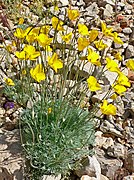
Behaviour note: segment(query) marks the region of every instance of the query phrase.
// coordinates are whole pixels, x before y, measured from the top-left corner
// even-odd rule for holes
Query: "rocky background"
[[[125,68],[125,72],[132,84],[131,88],[119,99],[117,107],[118,107],[118,114],[114,117],[108,117],[104,116],[103,122],[101,123],[97,120],[96,132],[95,134],[96,138],[95,143],[95,156],[86,158],[88,159],[83,164],[83,168],[73,173],[72,177],[69,179],[76,180],[74,179],[89,180],[99,180],[100,174],[101,174],[100,180],[134,180],[134,72],[126,70]],[[128,59],[134,59],[134,21],[133,23],[134,15],[134,0],[72,0],[71,2],[74,7],[79,7],[82,14],[81,21],[85,22],[88,27],[93,26],[94,23],[97,23],[97,18],[99,17],[103,20],[109,25],[112,25],[114,31],[118,32],[120,36],[124,43],[125,44],[121,45],[115,43],[113,47],[116,51],[121,53],[123,58],[122,67]],[[1,81],[0,90],[0,180],[23,180],[24,161],[22,155],[22,149],[20,144],[20,140],[18,120],[19,115],[23,108],[19,107],[15,102],[10,102],[6,96],[5,98],[2,92],[3,86]],[[39,17],[28,9],[29,1],[23,1],[22,5],[25,10],[26,8],[27,13],[31,13],[31,15],[35,21]],[[5,11],[4,3],[1,3],[1,8],[0,19],[1,17],[0,31],[4,31],[4,27],[2,17],[4,17],[3,8]],[[61,8],[61,12],[65,13],[65,8],[68,4],[68,0],[60,0]],[[94,97],[93,97],[92,101],[100,100],[100,94]],[[5,75],[3,72],[0,67],[0,72],[1,80]],[[1,67],[5,68],[4,62],[1,55]],[[51,177],[44,177],[44,179],[51,180],[55,178]],[[108,82],[113,80],[110,74],[107,76],[109,77]],[[13,27],[13,23],[9,20],[9,24]],[[54,8],[51,8],[52,13]],[[47,7],[43,7],[44,9]]]

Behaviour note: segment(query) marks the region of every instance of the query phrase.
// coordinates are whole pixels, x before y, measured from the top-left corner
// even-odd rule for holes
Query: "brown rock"
[[[134,149],[132,149],[128,152],[127,156],[126,165],[126,167],[130,173],[133,173],[134,171]]]
[[[13,180],[13,176],[12,173],[8,173],[10,172],[6,169],[7,168],[1,167],[0,178],[0,180]]]

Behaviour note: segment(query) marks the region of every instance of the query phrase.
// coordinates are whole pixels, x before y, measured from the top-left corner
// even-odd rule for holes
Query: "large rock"
[[[132,149],[128,152],[127,156],[126,167],[130,173],[134,173],[134,149]]]
[[[0,180],[22,180],[23,178],[22,169],[24,166],[24,160],[21,155],[22,150],[20,142],[19,132],[16,128],[15,130],[9,131],[4,131],[6,130],[1,131],[0,142],[1,142],[0,151],[1,152],[0,159],[0,167],[1,165],[0,174]]]
[[[127,50],[126,48],[125,59],[126,59],[134,57],[134,46],[132,45],[128,45]]]
[[[106,157],[105,152],[101,149],[97,148],[99,149],[95,148],[97,149],[95,150],[97,159],[99,162],[101,166],[101,173],[110,179],[114,179],[115,174],[117,170],[121,168],[123,164],[122,161],[115,158],[115,159],[108,157]]]

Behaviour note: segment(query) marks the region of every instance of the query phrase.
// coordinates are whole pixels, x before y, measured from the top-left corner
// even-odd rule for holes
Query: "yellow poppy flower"
[[[88,39],[83,37],[79,37],[78,40],[78,50],[81,51],[85,49],[89,44],[89,40]]]
[[[106,66],[109,71],[120,73],[120,70],[117,63],[113,60],[108,57],[107,56],[106,61],[107,62]]]
[[[123,44],[123,42],[119,36],[118,38],[118,33],[116,32],[114,32],[112,36],[115,43],[119,44]]]
[[[19,20],[18,24],[20,24],[20,25],[24,23],[24,18],[20,17],[22,18],[19,18]]]
[[[52,112],[52,108],[48,108],[48,114],[51,114]]]
[[[122,57],[120,53],[118,51],[115,55],[114,53],[114,58],[119,61],[122,61]]]
[[[52,17],[52,20],[51,18],[53,28],[59,31],[64,31],[64,30],[63,26],[62,28],[63,22],[56,17]]]
[[[97,66],[101,66],[101,64],[99,60],[99,54],[98,54],[90,48],[88,48],[88,58],[87,56],[88,60],[88,61]]]
[[[26,52],[22,51],[21,52],[17,51],[16,50],[15,54],[18,59],[25,60],[26,58]]]
[[[17,28],[15,32],[14,31],[14,36],[15,36],[19,39],[25,39],[23,38],[27,35],[26,34],[25,30],[20,29],[22,28]]]
[[[125,86],[118,84],[114,85],[113,86],[114,90],[117,94],[122,95],[124,95],[121,93],[124,93],[127,89]]]
[[[134,71],[134,60],[132,59],[131,59],[127,61],[126,66],[130,69]]]
[[[131,86],[131,83],[130,83],[128,78],[122,73],[119,73],[119,76],[117,80],[117,83],[124,86],[129,87]]]
[[[90,91],[96,91],[101,89],[100,85],[101,84],[97,83],[97,79],[93,76],[90,76],[87,80],[88,86]]]
[[[103,22],[101,22],[101,26],[103,34],[106,36],[113,36],[113,32],[112,34],[113,29],[109,27],[106,27],[106,24]]]
[[[15,85],[12,79],[8,78],[6,78],[4,79],[6,84],[9,86],[14,86]]]
[[[31,43],[35,41],[39,34],[40,30],[40,28],[39,27],[33,28],[31,31],[31,27],[30,27],[26,29],[27,34],[26,37],[27,42]]]
[[[70,39],[71,41],[72,36],[72,32],[69,33],[63,36],[61,36],[64,42],[65,41],[67,43],[69,43]]]
[[[96,39],[99,33],[98,30],[93,29],[93,31],[92,29],[89,33],[89,41],[92,42]]]
[[[63,63],[60,59],[59,60],[57,55],[55,52],[51,58],[49,56],[48,61],[48,63],[51,68],[54,69],[54,70],[57,74],[57,70],[63,68]]]
[[[101,112],[106,115],[116,115],[116,111],[117,109],[114,105],[110,104],[108,104],[107,100],[104,100],[102,105],[100,107]]]
[[[31,69],[30,72],[30,73],[33,79],[34,78],[37,82],[41,82],[41,81],[46,79],[46,78],[42,64],[37,64],[36,67]]]
[[[68,9],[68,18],[73,21],[77,19],[80,15],[80,12],[78,10],[74,9]]]
[[[113,96],[109,97],[114,100],[117,98],[117,94],[115,93],[111,95]]]
[[[36,60],[37,57],[40,56],[40,52],[38,51],[36,51],[35,47],[31,45],[26,45],[23,50],[25,53],[26,51],[26,59],[32,60]]]
[[[51,41],[52,43],[52,38],[50,38],[45,34],[42,33],[40,34],[39,35],[37,38],[38,43],[43,47],[45,48],[46,46],[50,45]]]
[[[40,28],[40,33],[46,34],[47,35],[48,34],[50,30],[50,26],[49,25],[45,25]]]
[[[79,34],[84,35],[89,35],[88,29],[86,25],[82,24],[78,24],[78,30]]]
[[[107,46],[105,43],[104,44],[102,40],[98,40],[100,41],[95,41],[94,43],[97,49],[100,51],[106,48]]]

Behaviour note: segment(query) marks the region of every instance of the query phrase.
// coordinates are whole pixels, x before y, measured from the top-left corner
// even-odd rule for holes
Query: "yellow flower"
[[[52,108],[48,108],[48,114],[51,114],[52,112]]]
[[[117,98],[117,94],[115,93],[111,95],[113,96],[109,97],[114,100]]]
[[[40,52],[38,51],[36,51],[35,47],[31,45],[26,45],[23,50],[25,53],[26,51],[26,59],[32,60],[36,60],[37,57],[40,56]]]
[[[23,39],[26,35],[25,30],[20,29],[22,28],[17,28],[15,32],[14,31],[14,36],[15,36],[19,39]]]
[[[88,29],[86,25],[82,24],[78,24],[78,30],[79,34],[84,35],[89,35]]]
[[[41,81],[46,79],[46,78],[42,64],[37,64],[36,67],[31,69],[30,72],[30,73],[33,79],[34,78],[37,82],[41,82]]]
[[[88,86],[91,92],[92,91],[96,91],[101,89],[100,85],[101,84],[97,83],[97,79],[93,76],[90,76],[87,80]]]
[[[106,115],[116,115],[116,111],[117,109],[114,105],[110,104],[108,104],[107,100],[104,100],[102,105],[100,107],[102,113]]]
[[[15,54],[19,59],[24,60],[29,60],[27,59],[32,60],[36,60],[37,57],[40,56],[40,52],[38,51],[36,51],[35,47],[31,45],[25,45],[24,49],[22,49],[24,50],[20,52],[18,51],[17,50]]]
[[[40,32],[40,28],[38,27],[31,29],[31,27],[28,27],[26,30],[27,36],[26,34],[26,38],[27,42],[31,43],[35,41],[38,36],[39,32]]]
[[[46,46],[50,45],[51,41],[52,43],[52,38],[50,38],[45,34],[41,33],[37,38],[38,43],[43,47],[45,48]]]
[[[73,21],[77,19],[80,15],[80,12],[79,11],[74,9],[72,10],[73,9],[68,9],[68,18]]]
[[[22,18],[19,18],[19,20],[18,24],[20,24],[20,25],[24,23],[24,18],[20,17]]]
[[[127,61],[126,65],[129,69],[134,70],[134,60],[132,59],[131,59]]]
[[[106,36],[113,36],[113,32],[112,34],[113,29],[109,27],[107,28],[105,23],[103,22],[101,22],[101,26],[103,34]]]
[[[50,30],[50,26],[49,25],[45,25],[41,27],[40,32],[41,33],[48,35],[46,34],[48,34]]]
[[[122,57],[120,53],[118,51],[115,55],[114,53],[114,58],[118,60],[118,61],[122,61]]]
[[[67,43],[69,43],[70,39],[71,41],[72,36],[72,32],[71,32],[67,34],[63,36],[62,35],[62,39]]]
[[[88,39],[83,37],[79,37],[78,40],[78,50],[81,51],[85,49],[89,44],[89,40]]]
[[[59,31],[64,31],[64,30],[63,26],[62,28],[63,22],[56,17],[52,17],[52,20],[51,18],[53,28]]]
[[[112,36],[115,43],[119,44],[123,44],[123,42],[120,38],[119,36],[118,38],[118,33],[116,32],[114,32]]]
[[[99,60],[97,59],[99,59],[99,55],[94,51],[90,48],[88,48],[88,57],[87,57],[89,62],[90,62],[95,65],[100,66],[101,66],[101,64]]]
[[[96,39],[99,33],[98,30],[93,29],[93,31],[92,29],[89,33],[89,41],[92,42]]]
[[[129,87],[131,86],[131,83],[130,83],[128,78],[122,73],[119,73],[119,76],[117,80],[117,83],[124,86]]]
[[[117,94],[122,95],[122,93],[124,93],[127,89],[125,86],[118,84],[114,85],[113,86],[114,90]]]
[[[95,41],[94,43],[97,49],[100,51],[106,48],[107,46],[108,45],[104,44],[102,40],[98,40],[100,41]]]
[[[57,6],[55,6],[54,9],[55,11],[59,11],[59,7]]]
[[[26,58],[26,53],[24,51],[18,52],[20,51],[16,51],[15,54],[17,58],[23,60],[21,59],[25,60]]]
[[[23,69],[21,73],[23,74],[21,75],[26,75],[26,73],[27,73],[25,69]]]
[[[107,62],[106,66],[109,71],[120,73],[120,70],[117,63],[113,60],[108,57],[107,56],[106,61]]]
[[[6,84],[9,86],[14,86],[15,85],[12,79],[8,78],[6,78],[4,79]]]
[[[59,69],[63,68],[63,63],[60,59],[59,60],[57,55],[55,52],[51,58],[49,56],[48,61],[48,63],[53,70],[54,68],[54,70],[57,74],[57,69]]]

